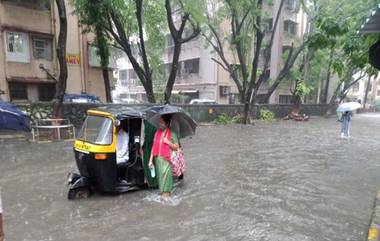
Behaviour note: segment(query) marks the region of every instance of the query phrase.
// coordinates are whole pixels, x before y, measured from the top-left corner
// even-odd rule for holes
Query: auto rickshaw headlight
[[[95,155],[95,159],[98,160],[106,160],[107,158],[107,154],[103,154],[100,153],[96,154]]]

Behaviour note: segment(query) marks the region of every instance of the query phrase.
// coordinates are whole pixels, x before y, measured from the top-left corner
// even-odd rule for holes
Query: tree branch
[[[150,68],[148,60],[145,46],[144,33],[143,25],[142,20],[142,0],[135,0],[136,8],[136,16],[138,24],[139,32],[140,46],[139,46],[141,50],[141,56],[143,60],[144,69],[145,71],[145,75],[151,75]]]
[[[173,20],[172,13],[172,9],[170,4],[170,0],[165,0],[165,5],[167,17],[168,24],[170,32],[173,35],[174,39],[178,39],[178,33]]]

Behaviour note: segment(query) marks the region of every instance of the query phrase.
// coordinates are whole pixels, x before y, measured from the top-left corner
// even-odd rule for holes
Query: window
[[[354,84],[353,88],[353,92],[358,92],[359,91],[360,83],[358,82]]]
[[[119,79],[122,80],[127,80],[127,78],[128,70],[120,70],[119,73]]]
[[[267,24],[267,29],[265,30],[269,31],[272,31],[274,26],[273,25],[273,18],[268,19],[266,20]]]
[[[193,33],[193,31],[187,30],[185,30],[183,34],[182,38],[186,38],[190,37]],[[199,36],[197,36],[190,41],[196,41],[197,40]],[[173,44],[174,46],[174,43]]]
[[[10,32],[6,32],[5,36],[6,40],[6,57],[7,61],[19,62],[23,62],[28,63],[29,61],[29,52],[28,35],[24,33]]]
[[[174,41],[171,35],[169,34],[170,35],[166,35],[166,44],[167,44],[166,46],[168,53],[173,53],[174,51]]]
[[[290,20],[285,20],[284,23],[284,31],[295,35],[297,32],[297,23],[294,22]]]
[[[298,11],[298,4],[297,0],[285,0],[285,8],[292,11]]]
[[[268,57],[269,63],[271,59],[271,49],[267,47],[263,49],[263,57],[264,59]]]
[[[11,101],[18,100],[26,100],[28,99],[27,88],[27,84],[25,83],[9,83],[9,89],[10,97]]]
[[[129,80],[133,79],[137,79],[138,78],[136,72],[135,73],[134,69],[132,69],[128,70],[128,72]]]
[[[199,60],[200,60],[198,57],[197,59],[193,59],[184,61],[184,69],[185,73],[194,74],[198,74],[199,72]]]
[[[257,94],[256,98],[256,102],[259,104],[265,104],[267,103],[266,100],[267,95],[265,94]]]
[[[53,99],[55,95],[55,84],[40,84],[39,86],[38,84],[39,100],[42,101],[49,101],[53,100]]]
[[[292,95],[279,95],[279,104],[291,104]]]
[[[108,118],[101,117],[95,116],[88,116],[85,121],[79,134],[79,139],[88,142],[96,144],[104,145],[108,145],[112,143],[112,128],[113,130],[112,120]]]
[[[33,38],[33,54],[34,58],[39,59],[41,59],[52,60],[52,41],[51,39],[43,38]]]

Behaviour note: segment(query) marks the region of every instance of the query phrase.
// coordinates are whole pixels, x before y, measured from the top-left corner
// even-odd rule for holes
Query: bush
[[[267,121],[271,121],[274,120],[275,114],[271,111],[267,109],[263,108],[265,109],[260,109],[259,118],[261,120]]]
[[[235,115],[232,119],[232,123],[238,124],[242,124],[244,119],[244,116],[242,114],[239,114]]]
[[[214,122],[215,124],[220,125],[224,125],[232,123],[232,121],[231,117],[226,114],[227,113],[221,113],[223,114],[218,115]]]
[[[375,100],[374,105],[376,111],[379,111],[380,109],[380,100]]]

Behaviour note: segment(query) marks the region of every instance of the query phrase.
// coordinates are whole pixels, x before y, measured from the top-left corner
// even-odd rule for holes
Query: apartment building
[[[238,103],[239,99],[239,95],[235,84],[228,73],[220,66],[211,59],[213,58],[218,59],[218,55],[209,48],[205,48],[204,40],[197,38],[192,41],[184,44],[182,50],[180,57],[180,65],[173,91],[173,94],[179,94],[183,96],[186,103],[193,99],[210,99],[215,101],[220,104],[227,104]],[[275,34],[274,42],[271,52],[270,69],[269,73],[271,78],[275,78],[281,70],[282,58],[284,52],[289,49],[293,42],[302,37],[306,30],[306,18],[300,7],[300,0],[286,0],[280,18],[278,27]],[[137,76],[129,62],[126,56],[119,63],[119,76],[113,96],[119,98],[134,99],[142,101],[146,101],[145,92],[139,81]],[[289,85],[280,87],[272,96],[269,103],[290,103],[291,97]],[[169,73],[174,46],[174,44],[169,33],[166,37],[166,43],[165,52],[162,57],[163,62],[167,73]],[[280,0],[274,0],[273,5],[265,7],[270,16],[275,16],[280,4]],[[265,19],[268,23],[267,38],[269,38],[274,22],[273,18]],[[260,96],[265,93],[268,85],[264,84],[260,90],[258,99],[260,102]],[[226,21],[226,30],[229,24]]]
[[[270,70],[269,74],[271,79],[275,79],[279,74],[284,63],[283,57],[293,44],[296,48],[298,42],[302,39],[307,29],[307,18],[301,7],[301,2],[298,0],[285,0],[281,13],[275,35],[274,36],[274,40],[270,56]],[[288,84],[281,84],[277,90],[272,95],[269,102],[270,103],[289,104],[292,96],[291,89],[292,86]],[[268,29],[266,38],[268,38],[272,32],[276,14],[277,14],[281,0],[274,0],[272,6],[268,6],[267,10],[273,17],[268,19]],[[265,93],[268,87],[268,83],[264,83],[259,94],[258,99],[260,102],[260,93]]]
[[[359,101],[364,102],[365,92],[367,88],[368,78],[363,78],[351,87],[347,95],[348,100]],[[368,99],[367,103],[371,103],[373,99],[374,100],[380,100],[380,87],[378,84],[380,80],[380,78],[371,78],[370,83],[368,95]]]
[[[50,101],[54,97],[56,80],[59,74],[59,67],[55,51],[59,30],[59,23],[55,1],[28,0],[0,0],[0,93],[0,97],[7,101]],[[83,29],[79,26],[78,17],[72,14],[73,9],[68,0],[66,4],[68,21],[67,52],[66,59],[68,66],[67,93],[78,93],[85,92],[100,96],[102,100],[105,100],[104,86],[98,58],[95,53],[95,48],[91,46],[92,34],[82,34]],[[116,68],[116,60],[112,57],[110,66]]]

